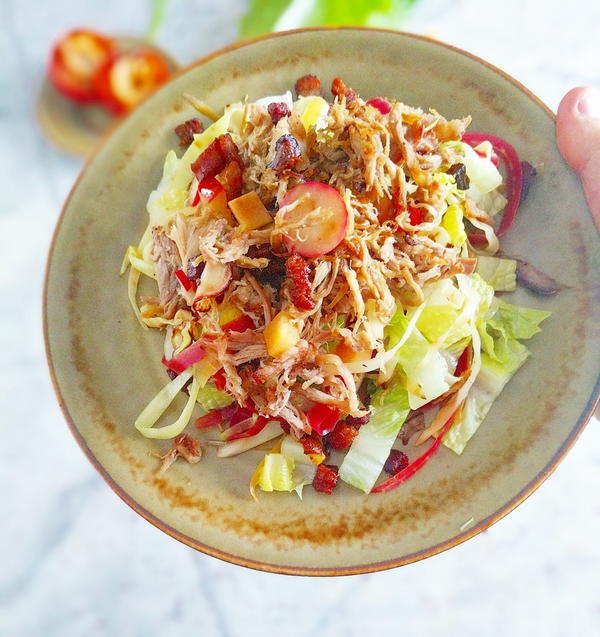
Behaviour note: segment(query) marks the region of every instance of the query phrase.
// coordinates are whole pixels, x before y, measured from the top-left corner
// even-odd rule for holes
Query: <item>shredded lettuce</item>
[[[440,149],[447,148],[452,148],[462,156],[467,175],[470,181],[470,185],[465,194],[477,203],[479,203],[484,195],[494,190],[500,186],[502,182],[502,178],[498,170],[491,160],[486,157],[480,157],[471,146],[463,142],[457,141],[449,141],[440,145]]]
[[[194,409],[200,387],[198,382],[194,377],[190,390],[188,400],[178,419],[172,424],[157,428],[153,427],[189,379],[193,377],[193,372],[186,370],[165,386],[143,410],[134,423],[136,428],[147,438],[168,439],[179,435],[188,424]]]
[[[197,401],[205,412],[208,412],[228,406],[233,402],[231,396],[224,391],[218,389],[211,384],[208,384],[200,389],[199,389]]]
[[[304,452],[303,446],[289,436],[285,436],[281,443],[279,451],[272,451],[266,454],[259,464],[251,481],[251,493],[256,485],[264,491],[295,491],[301,499],[303,487],[312,483],[316,472],[316,466]]]
[[[509,371],[496,363],[488,356],[484,354],[482,358],[481,368],[468,394],[461,414],[443,438],[443,444],[456,453],[461,454],[470,439],[484,420],[492,405],[516,370]],[[526,359],[522,358],[517,367]]]
[[[264,456],[258,479],[258,486],[264,491],[270,492],[275,491],[291,491],[294,487],[293,475],[295,463],[293,459],[281,453],[269,453]]]
[[[371,491],[388,457],[391,448],[410,410],[407,391],[398,380],[389,384],[390,388],[378,390],[374,395],[371,404],[371,418],[369,422],[361,427],[339,469],[339,477],[345,482],[367,493]]]
[[[517,286],[516,273],[517,262],[512,259],[508,259],[489,256],[479,256],[477,262],[476,273],[484,279],[487,283],[493,287],[495,291],[510,292],[515,291]]]
[[[482,355],[481,368],[467,396],[461,416],[448,431],[444,439],[444,444],[458,454],[462,453],[467,443],[483,421],[494,402],[508,381],[529,356],[529,350],[518,339],[528,339],[540,331],[539,324],[551,314],[546,311],[519,307],[495,298],[489,311],[491,315],[478,326],[482,342]]]

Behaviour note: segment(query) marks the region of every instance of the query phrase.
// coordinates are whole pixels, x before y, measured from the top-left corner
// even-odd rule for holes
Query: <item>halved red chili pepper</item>
[[[341,412],[339,408],[319,403],[317,403],[311,407],[307,413],[307,420],[312,429],[321,435],[325,435],[332,430],[340,419]]]
[[[239,407],[235,402],[230,405],[219,409],[214,410],[200,417],[195,421],[194,426],[198,429],[203,429],[218,425],[230,419]]]
[[[182,285],[186,291],[195,290],[196,288],[196,283],[190,280],[184,272],[180,269],[175,271],[175,275]]]
[[[494,150],[504,163],[506,171],[506,191],[507,203],[498,229],[495,235],[499,237],[506,233],[514,222],[521,199],[523,184],[523,174],[521,162],[518,154],[513,146],[505,140],[495,136],[482,133],[465,133],[462,138],[464,142],[474,147],[485,141],[490,142]],[[478,233],[470,233],[468,239],[473,244],[486,243],[485,236]]]
[[[406,467],[390,478],[376,486],[372,489],[370,493],[383,493],[391,491],[407,480],[423,467],[438,449],[442,441],[443,437],[454,421],[455,415],[460,412],[461,404],[453,413],[444,425],[428,450],[412,462]]]
[[[99,72],[96,79],[96,88],[104,105],[117,114],[125,113],[136,106],[152,92],[168,79],[171,73],[168,63],[165,58],[155,51],[146,49],[129,52],[124,52],[114,56],[106,62]]]
[[[248,438],[257,434],[264,428],[269,420],[268,418],[259,415],[254,424],[244,431],[236,433],[227,438],[228,441],[244,438]]]
[[[217,196],[224,191],[222,184],[214,177],[208,177],[198,184],[196,191],[191,203],[192,206],[196,206],[199,203],[201,195],[207,203],[212,201]]]
[[[105,64],[114,55],[115,45],[111,39],[99,33],[85,29],[76,29],[66,34],[54,45],[50,57],[48,71],[49,77],[54,86],[65,96],[78,103],[89,103],[97,100],[99,96],[96,83],[98,74]]]

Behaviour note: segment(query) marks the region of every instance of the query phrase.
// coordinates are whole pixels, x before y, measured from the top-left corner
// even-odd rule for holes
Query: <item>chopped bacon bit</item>
[[[275,142],[275,153],[273,159],[268,166],[277,172],[287,169],[291,169],[301,160],[301,151],[300,146],[295,137],[290,134],[284,134]]]
[[[295,82],[295,91],[298,96],[317,96],[321,94],[321,81],[317,76],[308,74],[301,77]]]
[[[371,414],[370,412],[365,415],[366,416],[358,417],[347,416],[344,421],[345,423],[353,426],[354,427],[358,428],[363,425],[368,423],[370,420]]]
[[[202,453],[199,441],[184,433],[183,433],[174,438],[171,448],[165,455],[153,454],[163,461],[160,469],[158,473],[162,474],[175,462],[178,457],[183,457],[189,463],[194,464],[200,461]]]
[[[242,188],[243,184],[242,171],[240,163],[236,161],[231,161],[216,177],[223,187],[225,191],[227,200],[229,201],[242,195]]]
[[[331,89],[332,94],[336,97],[340,98],[344,96],[347,104],[351,102],[356,100],[358,96],[357,92],[350,88],[346,86],[342,79],[340,77],[336,77],[332,82]]]
[[[328,436],[328,443],[331,448],[342,451],[349,448],[353,440],[358,434],[358,428],[342,420]]]
[[[321,441],[315,437],[311,436],[306,436],[300,439],[300,442],[303,446],[305,455],[315,455],[324,453],[323,445]]]
[[[233,162],[242,163],[237,147],[230,134],[228,133],[218,137],[214,140],[209,145],[192,164],[191,168],[199,183],[208,177],[214,177],[226,168],[229,163]]]
[[[338,467],[334,465],[327,465],[322,463],[317,466],[316,473],[313,482],[313,488],[317,491],[328,494],[332,493],[338,481]]]
[[[392,449],[383,467],[385,472],[391,475],[395,475],[399,472],[407,467],[409,463],[408,457],[401,451],[394,449]]]
[[[304,258],[297,254],[292,254],[286,261],[286,267],[287,275],[293,282],[292,300],[295,306],[300,309],[309,310],[314,309],[315,303],[311,296],[311,287],[309,277],[309,268]]]
[[[177,126],[174,130],[177,135],[180,139],[180,146],[184,147],[190,145],[194,140],[194,135],[203,132],[204,127],[201,121],[197,118],[192,118]]]
[[[271,102],[267,108],[268,112],[271,117],[272,123],[275,124],[284,117],[288,117],[291,113],[291,112],[288,106],[285,102]]]

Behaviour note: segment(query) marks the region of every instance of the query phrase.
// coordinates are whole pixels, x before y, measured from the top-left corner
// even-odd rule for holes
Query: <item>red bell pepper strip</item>
[[[520,159],[514,147],[504,139],[491,135],[480,133],[465,133],[462,138],[464,142],[474,147],[485,141],[490,142],[494,150],[504,163],[506,171],[507,204],[503,213],[500,225],[496,233],[498,237],[506,233],[514,222],[521,199],[523,184],[523,173]],[[486,243],[485,236],[472,232],[469,236],[469,242],[476,244]]]
[[[84,104],[96,101],[99,97],[96,85],[96,77],[102,68],[114,53],[115,45],[111,39],[94,31],[83,29],[77,29],[66,34],[55,44],[50,57],[48,71],[49,77],[54,86],[64,95],[76,103]]]
[[[235,433],[228,437],[227,436],[227,440],[230,441],[243,438],[247,438],[255,435],[262,431],[266,425],[269,420],[265,417],[259,416],[253,425],[247,429],[243,431]]]
[[[255,326],[253,321],[249,315],[243,315],[228,322],[221,326],[222,330],[224,331],[243,332],[249,329],[254,329]]]
[[[200,417],[195,421],[194,426],[198,429],[203,429],[218,425],[230,419],[239,407],[235,402],[230,405],[219,409],[214,410]]]
[[[173,371],[179,374],[186,370],[186,369],[200,360],[204,357],[206,353],[200,341],[196,341],[185,349],[175,356],[168,360],[164,356],[162,360],[163,364]]]
[[[307,420],[312,429],[320,435],[325,435],[333,430],[340,418],[341,412],[338,408],[323,404],[317,403],[311,407],[307,413]]]
[[[462,405],[459,405],[449,418],[428,450],[399,472],[390,478],[376,486],[372,489],[370,493],[383,493],[391,491],[407,480],[423,467],[438,449],[442,441],[443,437],[453,423],[455,415],[460,412]]]
[[[223,367],[213,374],[212,379],[217,389],[222,391],[225,390],[226,384],[226,380],[225,373]]]
[[[184,272],[184,271],[180,269],[175,271],[175,275],[182,285],[186,291],[195,290],[196,288],[196,283],[190,280]]]

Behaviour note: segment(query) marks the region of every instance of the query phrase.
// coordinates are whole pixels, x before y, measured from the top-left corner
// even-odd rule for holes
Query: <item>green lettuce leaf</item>
[[[398,380],[392,380],[388,389],[380,389],[373,396],[371,404],[372,413],[370,421],[361,427],[342,463],[339,470],[339,477],[345,482],[366,493],[370,492],[380,474],[394,442],[410,410],[407,391]]]
[[[476,273],[480,276],[497,291],[511,292],[515,290],[517,286],[516,273],[517,262],[515,260],[481,255],[477,259]]]
[[[233,402],[231,396],[224,391],[218,389],[211,384],[207,384],[199,390],[197,401],[205,412],[208,412],[228,406]]]
[[[455,380],[448,359],[415,327],[411,328],[411,321],[400,309],[394,316],[385,331],[387,339],[387,349],[391,349],[404,341],[387,365],[391,369],[398,367],[402,370],[405,376],[405,386],[407,390],[410,408],[415,409],[445,393]],[[406,330],[411,330],[407,337]]]
[[[482,364],[481,369],[467,396],[461,416],[448,431],[443,441],[446,446],[459,454],[484,420],[492,405],[506,384],[531,353],[518,339],[528,339],[540,331],[539,324],[551,314],[546,311],[519,307],[498,299],[494,299],[487,319],[478,326],[482,341]]]
[[[388,28],[397,28],[402,25],[410,8],[417,0],[251,0],[249,9],[240,22],[240,38],[253,37],[264,33],[308,26],[339,26],[343,25],[350,26],[368,25],[373,26],[384,26]]]

